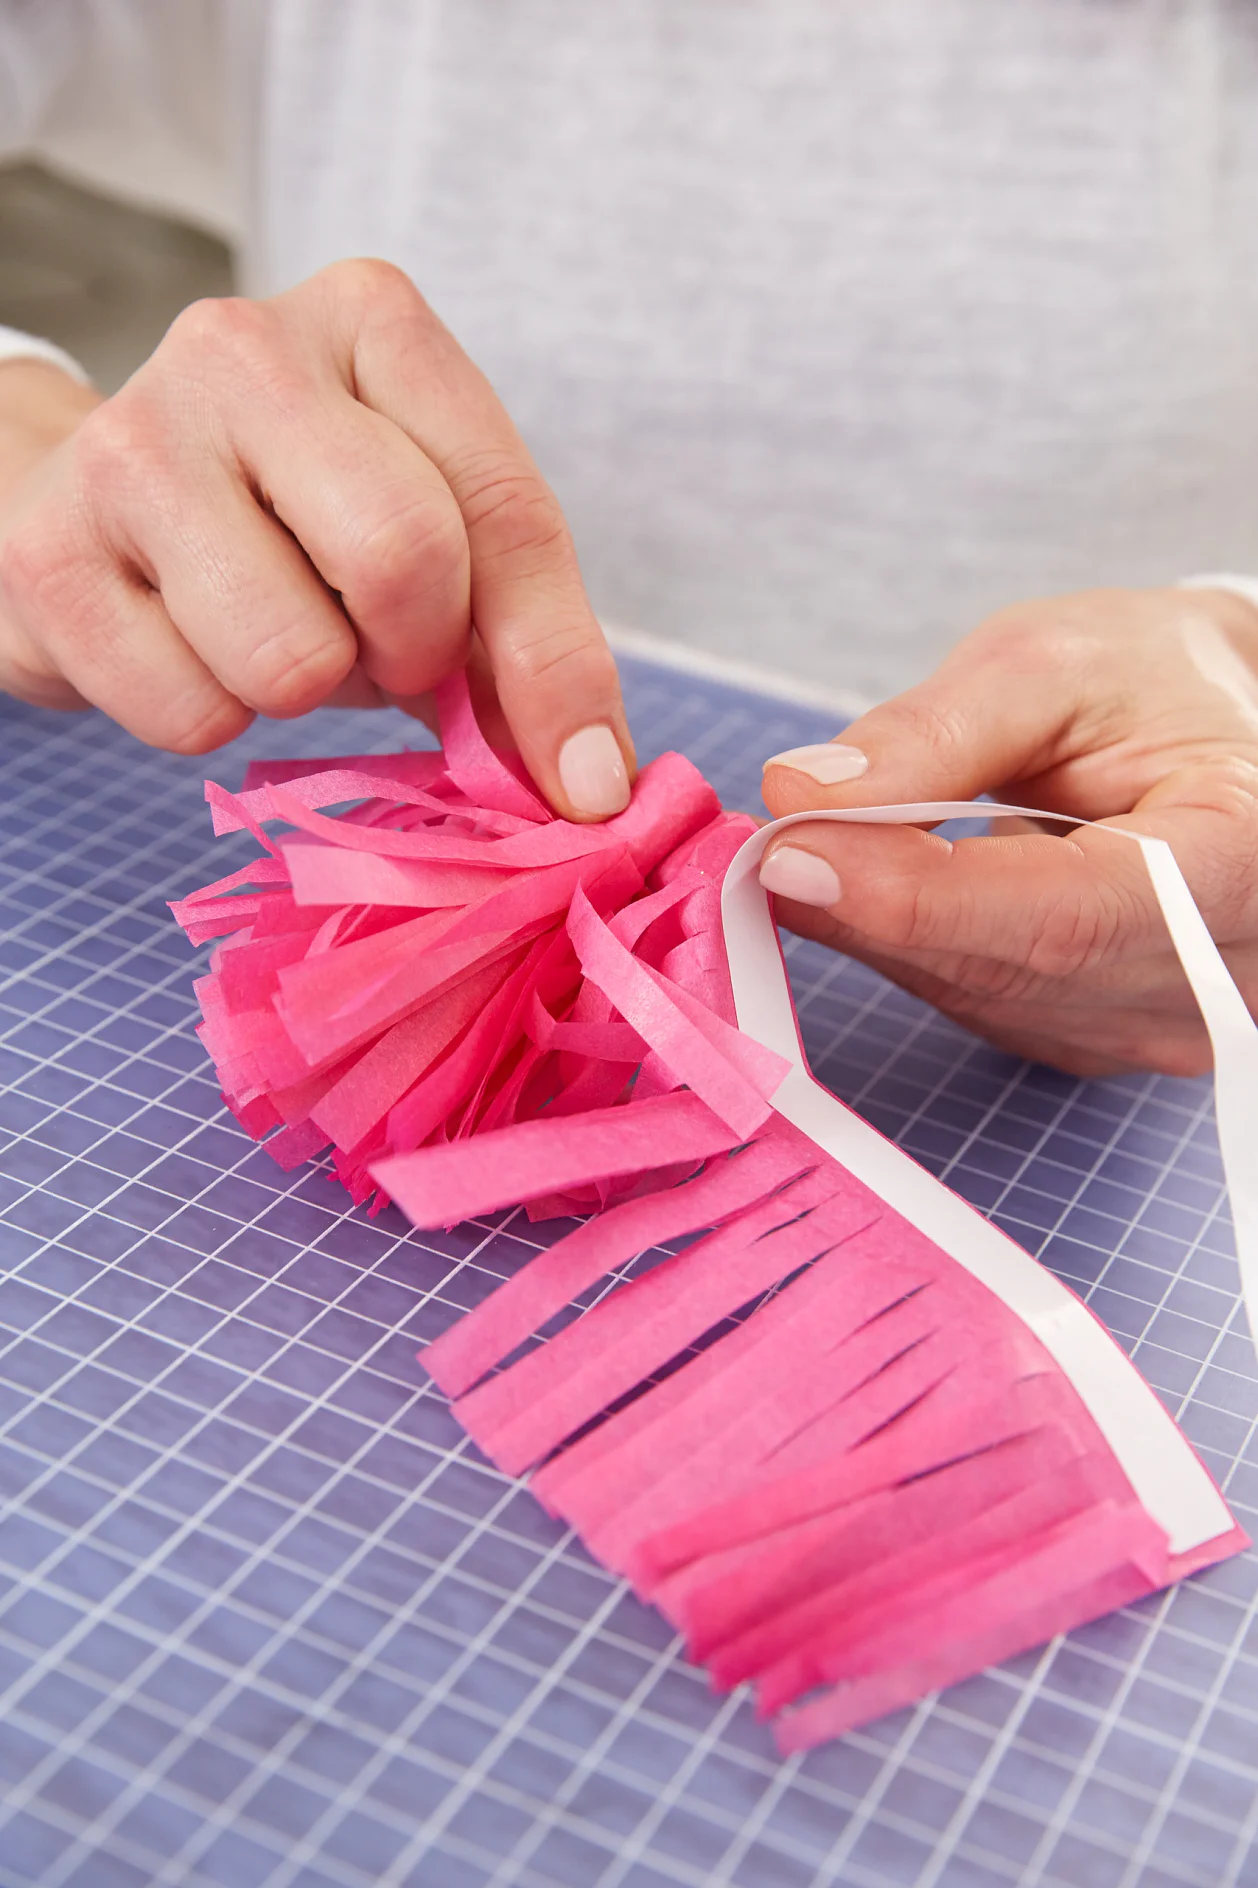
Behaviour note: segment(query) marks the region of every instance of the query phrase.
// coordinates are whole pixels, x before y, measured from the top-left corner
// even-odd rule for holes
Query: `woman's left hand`
[[[774,817],[815,808],[992,796],[1168,840],[1212,934],[1252,1010],[1258,1008],[1258,609],[1229,591],[1175,590],[1089,592],[1003,611],[962,642],[929,680],[859,718],[836,743],[788,752],[765,763],[764,798]],[[1007,822],[999,835],[950,841],[920,828],[801,823],[770,844],[760,872],[784,924],[867,962],[1002,1048],[1085,1075],[1140,1067],[1186,1075],[1210,1068],[1210,1047],[1193,997],[1175,956],[1138,849],[1104,830],[1041,831],[1030,822]]]

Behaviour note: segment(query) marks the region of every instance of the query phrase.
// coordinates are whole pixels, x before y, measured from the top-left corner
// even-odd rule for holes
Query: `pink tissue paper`
[[[262,849],[256,861],[171,906],[193,944],[219,939],[198,989],[204,1040],[235,1118],[285,1169],[326,1154],[351,1197],[374,1212],[394,1200],[417,1227],[438,1228],[523,1203],[530,1218],[585,1217],[427,1347],[421,1359],[480,1448],[506,1474],[530,1473],[534,1495],[673,1624],[719,1690],[749,1682],[784,1752],[825,1740],[1150,1592],[1246,1544],[1239,1527],[1181,1554],[1147,1512],[1067,1374],[1019,1315],[772,1107],[784,1060],[737,1029],[719,911],[722,875],[755,823],[724,811],[701,773],[675,753],[644,768],[626,813],[595,827],[553,817],[516,762],[486,745],[460,676],[439,691],[443,751],[252,764],[240,794],[206,785],[216,832],[250,831]],[[528,1344],[552,1318],[602,1281],[613,1288],[547,1342]],[[627,1283],[613,1279],[636,1255],[664,1248],[656,1264]]]

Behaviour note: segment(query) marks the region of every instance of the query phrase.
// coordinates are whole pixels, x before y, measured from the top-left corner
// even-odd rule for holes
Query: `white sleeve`
[[[1243,598],[1251,604],[1258,608],[1258,577],[1232,573],[1204,573],[1194,575],[1180,580],[1179,587],[1189,589],[1215,589],[1228,591]]]
[[[0,0],[0,159],[34,158],[93,189],[192,221],[232,240],[242,221],[238,169],[229,146],[228,0]]]
[[[90,377],[80,363],[64,350],[49,341],[0,324],[0,365],[8,361],[23,359],[39,360],[58,367],[85,386],[90,384]]]

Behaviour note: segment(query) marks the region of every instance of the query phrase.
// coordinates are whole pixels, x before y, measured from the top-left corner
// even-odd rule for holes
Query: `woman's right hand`
[[[475,627],[506,722],[532,776],[562,815],[589,820],[620,811],[628,800],[634,760],[613,659],[588,601],[562,512],[491,388],[402,273],[379,261],[350,261],[268,301],[203,301],[182,313],[152,357],[115,396],[96,405],[57,369],[15,360],[0,368],[0,687],[28,701],[69,708],[95,704],[148,744],[198,754],[235,737],[257,713],[291,718],[332,699],[413,701],[467,661]],[[39,386],[73,418],[63,426],[39,408]]]

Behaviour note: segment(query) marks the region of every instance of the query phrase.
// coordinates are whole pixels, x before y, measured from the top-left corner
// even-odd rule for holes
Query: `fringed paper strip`
[[[264,856],[172,907],[193,942],[221,938],[199,990],[205,1039],[232,1112],[287,1167],[325,1150],[355,1201],[395,1199],[417,1226],[438,1227],[523,1202],[532,1216],[593,1214],[430,1345],[422,1358],[480,1448],[509,1474],[532,1470],[534,1493],[671,1620],[720,1688],[751,1681],[785,1751],[826,1739],[1240,1549],[1245,1539],[1185,1442],[1127,1360],[1064,1287],[806,1078],[783,971],[751,869],[763,841],[679,755],[647,767],[626,813],[597,828],[554,819],[515,763],[483,742],[460,677],[440,691],[444,752],[254,765],[239,795],[207,787],[217,831],[251,830]],[[642,1253],[686,1242],[543,1344],[526,1347],[559,1311]],[[758,896],[766,933],[737,908]]]

